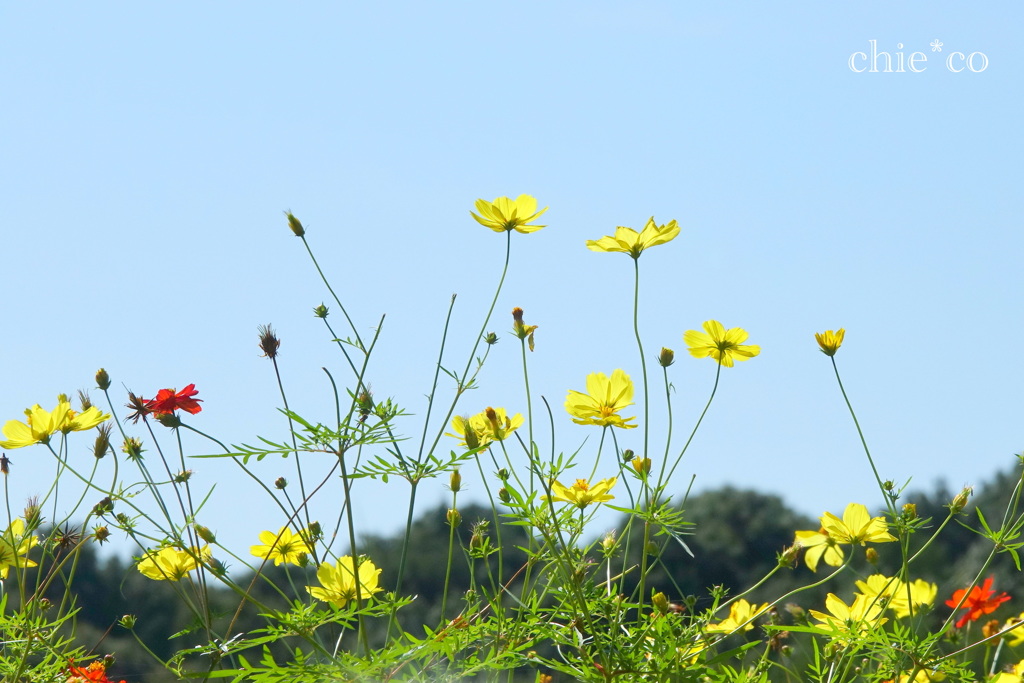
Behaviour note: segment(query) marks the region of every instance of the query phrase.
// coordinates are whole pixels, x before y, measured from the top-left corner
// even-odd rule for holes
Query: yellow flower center
[[[589,482],[585,479],[577,479],[574,484],[573,488],[581,492],[587,492],[589,489]]]

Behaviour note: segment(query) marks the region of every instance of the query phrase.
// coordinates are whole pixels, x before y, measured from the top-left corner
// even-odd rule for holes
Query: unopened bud
[[[798,559],[802,546],[795,542],[793,545],[786,547],[778,557],[778,565],[781,567],[794,567]]]
[[[631,449],[625,449],[622,453],[622,457],[624,462],[630,462],[635,456],[635,452]]]
[[[102,659],[102,664],[103,662],[104,669],[108,669],[113,666],[116,662],[116,658],[111,654],[105,654]]]
[[[494,345],[498,343],[499,339],[496,333],[492,332],[489,332],[484,335],[483,339],[486,344],[490,345]]]
[[[511,495],[505,487],[501,487],[498,491],[498,495],[499,499],[502,503],[507,504],[511,501]]]
[[[453,508],[448,510],[446,516],[446,520],[449,525],[453,527],[457,527],[461,524],[462,518],[461,513],[457,509]]]
[[[181,426],[181,421],[175,413],[159,413],[154,415],[154,419],[164,426],[170,428],[177,428]]]
[[[142,447],[142,443],[140,439],[133,437],[127,437],[123,443],[122,450],[130,460],[139,460],[143,451]]]
[[[41,610],[46,611],[52,608],[53,604],[51,600],[45,597],[39,599],[38,603]]]
[[[93,515],[100,516],[110,513],[114,507],[112,499],[109,497],[105,497],[93,507]]]
[[[478,448],[480,445],[479,437],[467,418],[464,422],[465,426],[464,436],[467,447],[472,450]]]
[[[300,221],[290,212],[290,211],[286,211],[285,214],[287,218],[288,226],[295,235],[300,237],[304,236],[305,232],[304,228]]]
[[[617,546],[616,541],[616,533],[614,529],[605,534],[601,541],[601,545],[603,553],[606,557],[610,557],[614,552]]]
[[[120,618],[118,622],[121,627],[128,629],[132,629],[136,626],[137,619],[135,615],[125,614]]]
[[[104,525],[94,527],[93,532],[93,536],[95,540],[101,544],[105,542],[109,539],[110,535],[110,530]]]
[[[950,509],[953,514],[960,514],[966,506],[970,496],[973,492],[973,487],[964,487],[962,491],[954,498],[950,505]]]
[[[173,479],[174,483],[184,483],[188,481],[191,477],[194,471],[191,470],[184,470],[174,475]]]
[[[282,490],[286,488],[288,484],[287,480],[283,477],[278,477],[274,483],[275,488]]]
[[[904,519],[907,521],[912,521],[917,518],[917,511],[916,504],[912,503],[907,503],[903,505],[902,511]]]
[[[97,372],[95,378],[97,386],[100,390],[106,391],[110,387],[111,383],[110,378],[106,370],[101,367]]]
[[[325,319],[328,316],[329,308],[322,303],[314,308],[313,307],[314,315],[319,318]]]
[[[449,487],[452,492],[457,492],[461,490],[462,477],[458,469],[455,469],[450,475],[450,482]]]
[[[214,575],[218,577],[225,576],[227,572],[227,568],[218,558],[210,558],[205,564]]]
[[[670,367],[674,362],[674,350],[664,347],[663,346],[658,358],[659,364],[663,367]]]
[[[865,556],[867,561],[872,565],[877,565],[879,560],[879,556],[876,549],[872,547],[868,547],[865,551]]]
[[[317,521],[313,521],[309,523],[307,528],[310,538],[315,541],[321,539],[323,535],[322,529],[320,523]]]
[[[509,471],[505,468],[498,469],[497,475],[498,479],[502,481],[507,481],[510,475]]]
[[[666,595],[662,592],[658,592],[653,595],[651,599],[653,607],[662,615],[666,615],[669,610],[669,602]]]
[[[195,525],[195,531],[200,538],[207,543],[216,543],[216,538],[214,533],[207,527],[200,525]]]

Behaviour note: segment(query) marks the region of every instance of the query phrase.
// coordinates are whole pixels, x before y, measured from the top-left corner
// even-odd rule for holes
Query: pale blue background
[[[491,404],[523,412],[517,342],[506,334],[513,305],[540,327],[531,364],[533,390],[554,405],[560,448],[592,456],[599,430],[573,426],[561,408],[567,388],[583,389],[586,373],[622,368],[640,378],[631,329],[632,261],[619,254],[591,254],[583,243],[654,216],[683,226],[678,240],[643,255],[643,334],[651,358],[662,345],[676,348],[676,436],[687,433],[713,385],[714,363],[687,357],[681,335],[710,317],[748,330],[763,355],[726,371],[715,403],[678,474],[678,493],[695,473],[697,491],[726,484],[778,492],[793,506],[814,516],[856,501],[878,506],[879,494],[814,332],[845,325],[849,335],[837,359],[883,476],[924,487],[983,483],[1021,452],[1021,196],[1022,9],[1017,3],[488,3],[179,3],[6,4],[0,13],[3,105],[0,115],[4,225],[0,420],[19,418],[24,407],[91,385],[97,367],[109,369],[121,414],[126,387],[145,395],[195,382],[205,403],[194,424],[230,443],[286,436],[271,366],[256,347],[256,325],[272,321],[283,340],[280,361],[293,408],[315,420],[329,420],[334,408],[321,365],[345,380],[343,361],[310,309],[328,298],[281,213],[293,209],[364,335],[388,314],[370,381],[379,399],[390,395],[421,416],[449,297],[459,293],[448,362],[461,368],[497,279],[505,239],[469,219],[473,200],[528,192],[550,207],[542,232],[513,236],[512,270],[491,327],[504,336],[462,412],[476,412]],[[261,529],[279,527],[281,519],[233,469],[195,461],[196,486],[219,485],[201,520],[243,553]],[[41,446],[10,452],[9,493],[14,510],[48,486],[54,463]],[[359,527],[391,534],[404,520],[404,485],[369,486],[356,498]],[[852,73],[846,61],[873,38],[882,50],[926,53],[925,73]],[[940,60],[954,50],[987,54],[985,73],[950,73]],[[328,527],[341,502],[334,482],[315,512]],[[291,462],[274,459],[256,469],[267,481],[294,474]],[[86,468],[92,436],[74,435],[71,458]],[[422,489],[423,510],[448,498],[441,482]],[[479,475],[466,472],[467,497],[481,499]],[[639,451],[639,429],[619,441]],[[614,522],[604,515],[594,534]]]

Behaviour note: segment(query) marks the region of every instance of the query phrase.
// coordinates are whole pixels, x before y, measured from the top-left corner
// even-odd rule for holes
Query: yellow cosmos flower
[[[836,541],[821,530],[817,531],[808,530],[806,531],[797,531],[795,535],[795,543],[806,550],[804,556],[804,563],[811,571],[816,571],[817,564],[822,558],[828,565],[837,567],[842,565],[844,558],[843,552]]]
[[[311,548],[305,531],[298,533],[293,533],[291,529],[286,526],[276,533],[268,530],[260,533],[259,538],[263,545],[252,545],[250,551],[254,557],[273,559],[275,565],[280,565],[284,563],[300,565],[303,557],[311,553]]]
[[[647,248],[669,242],[679,234],[680,229],[675,219],[659,227],[652,216],[640,233],[629,227],[618,226],[614,236],[606,236],[596,240],[587,240],[586,245],[590,250],[598,252],[621,252],[629,254],[633,259],[637,259],[641,253]]]
[[[760,605],[752,604],[741,598],[731,604],[729,616],[718,624],[712,624],[707,627],[708,632],[732,633],[741,630],[745,632],[754,628],[754,620],[768,610],[768,603]]]
[[[27,558],[28,552],[39,543],[35,535],[25,535],[25,523],[21,518],[13,520],[8,528],[0,537],[0,579],[7,579],[10,567],[36,567],[37,563]]]
[[[347,602],[357,598],[356,568],[352,556],[342,556],[336,564],[324,563],[318,567],[317,578],[322,587],[306,587],[311,596],[315,599],[330,603],[340,608],[345,606]],[[367,557],[361,557],[358,564],[358,597],[365,599],[382,590],[378,585],[380,570]]]
[[[859,580],[854,583],[864,596],[872,600],[876,600],[884,608],[891,609],[899,619],[911,615],[911,607],[916,608],[933,604],[937,593],[937,585],[918,579],[909,585],[897,578],[890,578],[878,573],[870,576],[865,580]]]
[[[142,560],[138,563],[137,568],[142,574],[154,580],[161,580],[178,581],[185,577],[188,573],[198,568],[200,561],[205,562],[209,561],[212,556],[207,545],[198,549],[193,547],[189,550],[180,549],[169,545],[156,551],[148,551]]]
[[[629,376],[620,369],[616,369],[610,379],[602,373],[593,373],[587,376],[587,394],[573,390],[568,391],[565,407],[575,423],[583,425],[612,426],[622,428],[633,428],[638,425],[628,423],[636,417],[623,418],[617,413],[632,404],[634,388]]]
[[[841,643],[843,636],[856,637],[869,630],[883,624],[888,620],[881,616],[883,609],[879,603],[862,595],[856,595],[852,605],[848,605],[834,594],[828,593],[826,601],[827,614],[814,610],[810,610],[810,615],[820,622],[820,627],[833,631]]]
[[[711,357],[726,367],[733,367],[735,360],[743,361],[758,355],[760,351],[760,347],[756,345],[742,345],[749,335],[743,328],[732,328],[727,331],[719,321],[710,320],[703,323],[704,333],[694,330],[687,331],[684,335],[684,341],[688,345],[691,355],[698,358]]]
[[[103,414],[95,405],[80,413],[76,413],[69,402],[60,400],[53,411],[47,411],[37,404],[25,411],[26,421],[9,420],[3,427],[3,433],[8,439],[0,442],[0,448],[12,449],[25,447],[39,443],[48,443],[51,436],[58,431],[65,433],[90,429],[109,418],[110,414]]]
[[[1006,671],[999,673],[994,677],[990,679],[988,683],[1021,683],[1024,679],[1024,660],[1021,660]]]
[[[531,233],[547,226],[531,224],[530,222],[545,213],[548,207],[537,211],[537,201],[533,196],[523,194],[513,200],[508,197],[498,197],[492,203],[479,198],[474,204],[479,214],[470,212],[474,219],[479,223],[497,232],[505,232],[515,230],[521,233]]]
[[[556,480],[551,483],[551,496],[541,496],[542,500],[571,503],[581,508],[581,509],[594,502],[604,502],[615,498],[607,492],[617,483],[617,477],[603,479],[591,486],[587,479],[577,479],[571,487],[566,487]]]
[[[822,526],[826,533],[838,543],[863,545],[867,542],[881,543],[898,540],[887,531],[888,527],[883,517],[870,517],[866,507],[862,504],[850,503],[844,511],[842,520],[827,511],[821,518]]]
[[[834,356],[843,342],[844,341],[845,329],[841,328],[836,331],[828,330],[822,333],[815,333],[815,337],[822,352],[829,356]]]
[[[445,433],[445,435],[460,439],[460,445],[467,446],[467,432],[474,433],[478,446],[484,446],[494,441],[502,441],[524,423],[524,417],[518,413],[509,418],[504,408],[495,408],[489,407],[482,412],[467,419],[461,416],[455,416],[452,421],[451,426],[454,433]]]

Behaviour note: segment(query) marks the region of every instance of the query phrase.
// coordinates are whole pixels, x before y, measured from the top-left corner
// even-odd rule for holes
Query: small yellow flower
[[[878,573],[870,576],[865,580],[859,580],[855,582],[862,595],[872,600],[876,600],[884,608],[891,609],[899,619],[911,615],[911,605],[916,609],[933,604],[937,591],[937,585],[918,579],[909,585],[897,578],[890,578]]]
[[[851,636],[856,637],[869,630],[883,624],[888,620],[881,616],[883,609],[879,603],[862,595],[856,595],[853,604],[849,606],[834,594],[828,593],[826,601],[827,614],[812,609],[809,614],[819,621],[822,628],[835,632],[835,636],[841,641],[844,636]]]
[[[822,333],[815,333],[815,337],[819,345],[822,352],[829,356],[834,356],[843,342],[844,341],[845,329],[841,328],[836,331],[828,330]]]
[[[172,546],[168,546],[156,551],[148,551],[141,561],[137,564],[137,569],[144,575],[154,580],[163,580],[178,581],[185,577],[188,573],[198,568],[200,562],[208,562],[212,556],[207,546],[197,549],[184,550]]]
[[[39,543],[35,534],[25,535],[25,522],[19,518],[12,521],[9,527],[0,537],[0,579],[7,579],[10,567],[36,567],[37,563],[27,558],[28,552]]]
[[[81,431],[93,428],[111,416],[103,413],[94,405],[79,414],[71,409],[71,403],[65,400],[59,400],[54,411],[47,411],[37,404],[25,410],[26,422],[13,420],[6,422],[2,430],[8,440],[0,441],[0,448],[11,449],[25,447],[39,443],[48,443],[51,436],[58,431],[65,433],[72,431]]]
[[[358,598],[365,599],[382,590],[378,584],[381,571],[367,557],[361,557],[358,564],[358,597],[355,562],[351,556],[342,556],[335,565],[327,562],[320,565],[317,572],[317,578],[322,587],[305,587],[312,597],[340,608],[345,606],[347,602]]]
[[[760,351],[760,347],[756,345],[742,345],[749,335],[743,328],[732,328],[727,331],[719,321],[710,320],[703,323],[704,333],[694,330],[687,331],[684,335],[684,341],[688,345],[691,355],[698,358],[711,357],[725,367],[733,367],[735,360],[743,361],[758,355]]]
[[[542,500],[549,500],[555,502],[565,502],[573,504],[581,508],[581,509],[594,502],[604,502],[615,498],[607,492],[617,483],[617,476],[606,479],[602,479],[591,486],[587,479],[577,479],[571,487],[566,487],[556,480],[551,483],[551,496],[541,496]]]
[[[480,198],[475,202],[475,206],[480,215],[474,212],[470,213],[477,222],[497,232],[505,232],[515,230],[521,233],[530,233],[547,226],[531,224],[530,222],[545,213],[548,207],[537,212],[537,201],[533,196],[523,194],[513,200],[508,197],[498,197],[492,203]]]
[[[679,234],[680,229],[675,219],[659,227],[652,216],[647,222],[641,233],[629,227],[618,226],[614,236],[606,236],[596,240],[587,240],[586,245],[590,250],[598,252],[620,252],[629,254],[633,259],[637,259],[641,253],[647,248],[669,242]]]
[[[572,389],[568,393],[565,406],[574,423],[583,425],[612,426],[622,428],[633,428],[638,425],[628,423],[636,417],[623,418],[617,413],[632,404],[634,388],[629,376],[620,369],[616,369],[610,379],[602,373],[593,373],[587,376],[587,394]]]
[[[251,554],[256,557],[273,559],[275,566],[285,563],[300,565],[304,556],[308,555],[311,551],[306,532],[294,533],[286,526],[276,533],[268,530],[260,533],[259,538],[263,545],[251,545]]]
[[[710,624],[707,628],[707,632],[732,633],[738,631],[749,631],[754,628],[754,622],[756,618],[768,610],[768,603],[760,605],[752,604],[741,598],[731,604],[729,616],[717,624]]]
[[[482,412],[467,419],[461,416],[455,416],[452,421],[451,426],[453,433],[445,433],[445,435],[460,439],[460,445],[467,446],[467,431],[472,432],[476,437],[478,445],[484,446],[494,441],[502,441],[524,423],[523,416],[518,413],[509,418],[504,408],[493,408],[489,407]]]

